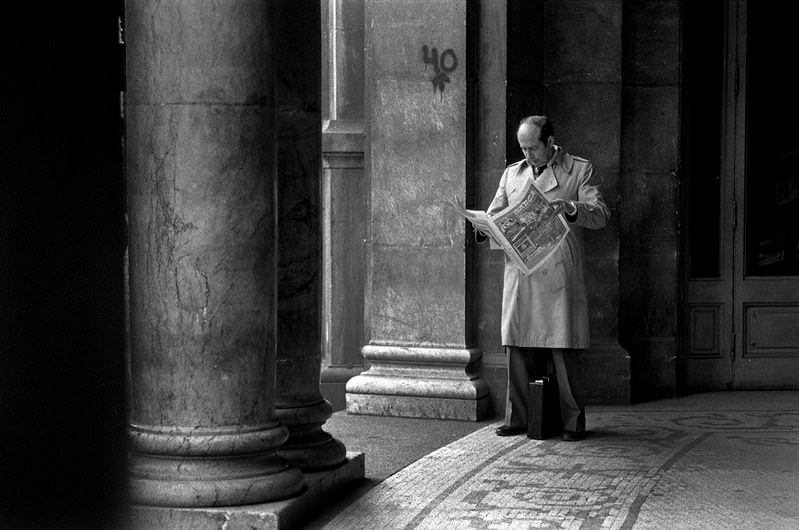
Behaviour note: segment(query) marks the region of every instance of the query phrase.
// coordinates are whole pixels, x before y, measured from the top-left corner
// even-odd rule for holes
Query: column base
[[[130,496],[133,503],[177,507],[222,506],[250,504],[286,498],[301,492],[304,477],[301,471],[276,454],[276,450],[287,438],[288,430],[274,422],[262,425],[236,428],[190,428],[149,426],[134,424],[129,425],[131,448],[129,462]]]
[[[332,467],[341,463],[346,458],[346,449],[344,445],[322,429],[322,425],[332,416],[332,407],[326,400],[321,399],[312,403],[296,406],[281,404],[276,405],[275,418],[289,429],[289,438],[278,450],[278,455],[284,458],[304,472]]]
[[[340,493],[343,487],[353,484],[364,477],[364,454],[351,452],[346,454],[344,462],[332,469],[320,472],[305,474],[303,488],[300,495],[286,500],[235,507],[201,508],[177,508],[137,505],[131,506],[130,517],[130,530],[163,529],[210,530],[228,528],[284,529],[299,528],[312,516],[329,505],[331,496]]]
[[[452,399],[437,397],[411,396],[404,396],[352,394],[347,393],[347,412],[351,414],[436,419],[449,419],[469,421],[479,421],[487,417],[488,409],[488,400],[487,396],[474,400]]]
[[[340,464],[345,459],[346,451],[345,445],[320,428],[316,428],[313,432],[303,436],[298,436],[295,443],[289,442],[280,448],[278,454],[305,472],[330,468]]]
[[[346,386],[347,412],[353,414],[479,421],[486,417],[488,410],[488,387],[475,373],[481,354],[479,350],[464,348],[425,348],[388,345],[368,345],[363,348],[363,355],[371,365],[369,370],[349,380]]]
[[[201,457],[171,457],[131,453],[130,486],[132,502],[179,507],[242,505],[285,498],[299,493],[302,488],[302,472],[284,459],[273,454],[207,458]]]

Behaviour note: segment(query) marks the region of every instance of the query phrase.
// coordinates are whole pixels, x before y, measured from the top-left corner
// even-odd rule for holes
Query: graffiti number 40
[[[443,98],[443,93],[446,83],[451,82],[448,74],[454,71],[458,65],[458,59],[453,49],[447,49],[439,56],[437,48],[430,49],[426,44],[422,46],[423,61],[426,70],[428,65],[432,65],[434,71],[436,75],[431,80],[435,91],[440,91]]]

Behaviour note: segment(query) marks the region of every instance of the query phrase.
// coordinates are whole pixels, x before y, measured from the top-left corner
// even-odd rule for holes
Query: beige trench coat
[[[592,164],[585,159],[568,154],[556,146],[556,152],[550,164],[534,183],[549,201],[558,198],[574,202],[577,209],[576,218],[569,220],[571,230],[562,244],[537,271],[526,276],[506,256],[502,305],[501,336],[503,346],[562,348],[589,348],[589,317],[584,272],[584,254],[581,228],[599,229],[605,226],[610,216],[609,210],[602,198],[598,179],[595,175]],[[486,212],[491,216],[517,201],[526,181],[533,178],[533,173],[526,161],[522,160],[507,167],[502,176],[495,197]]]

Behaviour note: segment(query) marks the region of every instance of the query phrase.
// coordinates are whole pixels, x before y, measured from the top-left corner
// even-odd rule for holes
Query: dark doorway
[[[684,175],[684,285],[685,301],[680,383],[687,390],[763,388],[791,388],[799,386],[799,249],[797,242],[799,214],[799,106],[781,69],[771,59],[791,50],[790,24],[798,14],[796,6],[785,4],[764,6],[753,2],[683,2],[683,139],[682,156]]]

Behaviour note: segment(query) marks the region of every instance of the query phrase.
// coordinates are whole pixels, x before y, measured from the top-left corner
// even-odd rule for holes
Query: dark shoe
[[[573,442],[582,440],[588,436],[588,434],[586,431],[576,432],[568,431],[564,431],[562,438],[563,441]]]
[[[495,433],[500,436],[512,436],[525,433],[527,428],[523,427],[517,427],[502,425],[495,430]]]

